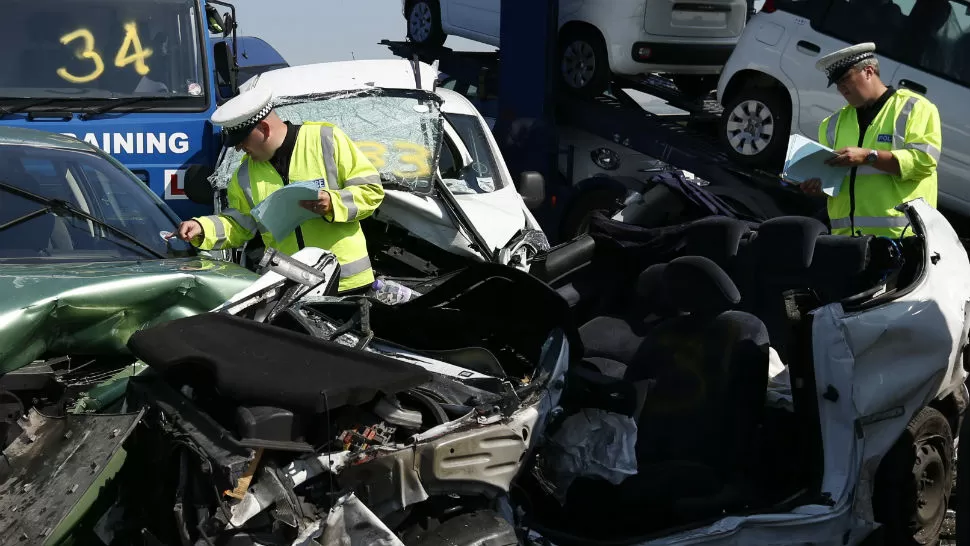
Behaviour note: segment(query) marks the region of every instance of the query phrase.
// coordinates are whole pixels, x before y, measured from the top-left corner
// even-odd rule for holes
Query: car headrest
[[[812,264],[817,238],[828,231],[825,224],[815,218],[799,216],[784,216],[767,219],[758,227],[758,236],[752,241],[758,251],[759,267],[773,271],[785,271],[807,269]]]
[[[835,235],[822,235],[817,238],[812,264],[812,270],[823,276],[850,275],[862,274],[869,266],[873,236],[850,237]]]
[[[731,309],[741,301],[741,295],[735,284],[723,269],[710,259],[702,256],[683,256],[673,260],[664,268],[663,277],[667,298],[678,310],[695,314],[716,314]]]
[[[740,243],[744,234],[749,231],[746,225],[742,221],[722,216],[709,216],[693,222],[686,230],[686,253],[690,255],[698,255],[706,257],[721,265],[725,265],[727,261],[737,255]]]
[[[637,283],[637,298],[643,305],[648,307],[650,311],[659,315],[672,314],[673,307],[666,293],[663,274],[667,266],[666,262],[649,266],[638,276]]]

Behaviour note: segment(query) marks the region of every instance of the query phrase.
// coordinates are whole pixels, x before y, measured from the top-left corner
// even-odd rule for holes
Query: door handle
[[[816,44],[804,40],[800,40],[797,44],[797,48],[804,50],[813,55],[820,53],[820,47]]]
[[[899,83],[900,87],[904,87],[912,90],[918,93],[925,95],[927,91],[926,87],[914,81],[905,79],[901,79]]]

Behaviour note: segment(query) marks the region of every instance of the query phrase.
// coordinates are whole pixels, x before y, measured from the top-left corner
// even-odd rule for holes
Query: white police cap
[[[224,143],[228,146],[236,146],[245,139],[256,125],[269,114],[272,109],[273,92],[266,86],[257,86],[249,90],[243,91],[218,107],[211,117],[213,123],[222,127]]]
[[[874,58],[876,48],[874,42],[867,42],[847,47],[828,54],[820,58],[816,63],[816,68],[825,73],[828,79],[828,87],[837,81],[849,71],[857,63],[867,59]]]

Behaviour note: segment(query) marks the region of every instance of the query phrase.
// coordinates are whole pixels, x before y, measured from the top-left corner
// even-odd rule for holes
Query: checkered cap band
[[[226,130],[230,131],[234,131],[253,126],[267,116],[273,108],[272,104],[268,104],[251,117],[242,122],[232,126],[225,127]]]
[[[837,77],[833,78],[833,76],[839,76],[842,74],[858,62],[874,57],[873,52],[863,52],[847,57],[836,62],[826,69],[827,76],[831,79],[838,79]]]

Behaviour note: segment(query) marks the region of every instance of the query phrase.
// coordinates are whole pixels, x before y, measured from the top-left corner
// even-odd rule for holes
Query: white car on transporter
[[[688,0],[661,2],[647,2],[643,0],[559,0],[559,28],[558,61],[562,83],[582,95],[596,95],[605,90],[613,74],[638,75],[653,73],[668,73],[683,93],[703,97],[715,88],[717,76],[744,30],[748,9],[747,0]],[[448,35],[454,35],[496,46],[500,45],[501,0],[402,0],[402,11],[407,23],[407,36],[412,42],[440,47]]]
[[[528,270],[531,259],[549,249],[548,241],[528,207],[544,197],[542,176],[528,172],[519,178],[523,194],[519,194],[493,137],[481,115],[464,96],[436,86],[437,72],[431,65],[403,60],[361,60],[301,65],[267,71],[243,83],[241,91],[267,85],[273,90],[275,109],[282,119],[295,122],[324,121],[333,123],[350,136],[380,172],[386,195],[378,210],[361,222],[376,273],[392,277],[425,279],[458,269],[470,260],[502,263]],[[226,147],[210,181],[216,193],[216,210],[226,207],[224,191],[244,153]],[[247,261],[246,254],[232,258]],[[250,264],[259,260],[249,255]]]
[[[970,94],[970,3],[966,0],[890,0],[875,2],[864,0],[766,0],[760,12],[752,17],[720,76],[717,93],[724,110],[719,134],[727,153],[738,162],[778,172],[784,158],[789,135],[795,132],[817,140],[820,122],[846,104],[835,86],[826,87],[827,81],[814,65],[821,56],[856,43],[875,42],[881,78],[886,84],[920,93],[933,102],[940,112],[943,147],[938,167],[940,207],[970,217],[970,187],[965,178],[970,166],[970,117],[964,114]]]

